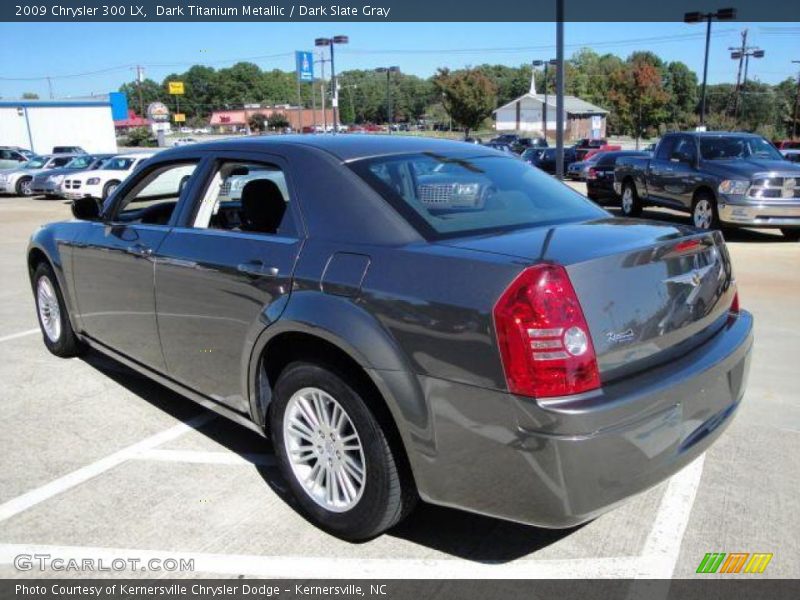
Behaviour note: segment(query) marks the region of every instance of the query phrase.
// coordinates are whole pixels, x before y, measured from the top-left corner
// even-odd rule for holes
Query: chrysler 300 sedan
[[[482,146],[444,141],[362,136],[284,136],[196,144],[161,152],[144,163],[100,205],[85,197],[73,203],[75,220],[45,226],[33,235],[27,258],[44,344],[57,356],[74,356],[91,347],[268,437],[287,482],[310,521],[351,541],[376,536],[407,516],[417,499],[523,523],[560,529],[584,522],[667,478],[703,452],[729,424],[743,396],[752,344],[752,316],[740,308],[730,258],[721,234],[678,225],[615,218],[572,190],[522,161]],[[246,183],[235,197],[227,193],[232,180]]]

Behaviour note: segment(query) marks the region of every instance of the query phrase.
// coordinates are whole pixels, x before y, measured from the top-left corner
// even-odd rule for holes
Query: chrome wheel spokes
[[[61,336],[61,325],[60,308],[57,296],[53,285],[47,276],[43,276],[38,280],[37,287],[37,306],[41,324],[45,334],[51,342],[57,342]]]
[[[352,508],[361,499],[366,481],[366,468],[363,448],[359,435],[344,408],[328,393],[318,388],[309,387],[297,391],[289,400],[283,420],[283,434],[285,448],[290,461],[293,473],[306,492],[317,504],[333,512],[343,512]]]

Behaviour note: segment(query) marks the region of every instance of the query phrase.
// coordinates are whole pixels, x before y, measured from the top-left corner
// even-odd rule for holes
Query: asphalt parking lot
[[[63,558],[169,558],[195,560],[193,573],[123,571],[126,576],[232,576],[350,578],[454,577],[511,578],[556,577],[692,577],[706,552],[763,552],[775,554],[764,574],[747,577],[800,577],[800,495],[800,390],[796,377],[800,338],[800,244],[788,242],[775,232],[741,231],[727,234],[743,307],[755,313],[756,340],[749,386],[738,416],[716,446],[670,480],[582,527],[565,531],[547,531],[426,505],[389,533],[363,544],[348,544],[319,531],[298,515],[274,464],[268,442],[94,352],[80,359],[62,360],[49,354],[42,343],[25,265],[26,240],[39,224],[69,217],[69,206],[62,201],[0,197],[0,396],[2,403],[0,430],[0,577],[77,576],[81,573],[16,569],[13,558],[22,553],[42,553]],[[676,219],[664,211],[647,211],[646,217]]]

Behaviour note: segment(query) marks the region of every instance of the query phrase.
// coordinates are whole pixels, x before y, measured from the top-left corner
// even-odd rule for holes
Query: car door
[[[669,173],[675,168],[670,159],[676,140],[676,136],[672,135],[667,135],[662,138],[653,157],[649,162],[648,172],[646,176],[647,194],[649,199],[658,201],[660,203],[669,203],[665,189],[665,180],[669,177]]]
[[[697,170],[697,145],[694,137],[687,135],[677,135],[670,156],[671,168],[665,171],[663,178],[664,190],[664,195],[667,200],[678,207],[690,209],[692,201],[693,191],[700,177]]]
[[[248,412],[243,378],[253,341],[291,291],[292,275],[304,236],[296,199],[291,192],[282,158],[223,153],[216,155],[203,179],[207,184],[196,196],[194,209],[182,217],[184,223],[171,231],[157,252],[155,281],[157,313],[161,342],[169,374],[173,379],[236,410]]]
[[[157,330],[154,294],[154,273],[155,255],[170,230],[181,193],[180,182],[186,176],[191,177],[200,159],[184,159],[172,162],[162,162],[147,166],[128,181],[106,203],[101,221],[91,223],[73,254],[73,274],[79,315],[83,331],[94,340],[149,367],[164,372],[165,367]],[[165,183],[172,183],[171,192],[166,192]]]

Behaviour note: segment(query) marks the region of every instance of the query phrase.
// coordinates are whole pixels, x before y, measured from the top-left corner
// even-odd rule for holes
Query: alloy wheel
[[[25,180],[20,183],[20,192],[21,190],[23,196],[28,196],[32,195],[31,184],[31,180]]]
[[[37,285],[37,306],[41,324],[45,334],[51,342],[56,343],[60,339],[62,326],[61,321],[59,302],[53,285],[47,276],[43,276],[39,278]]]
[[[625,187],[622,198],[622,209],[624,214],[631,214],[633,207],[633,195],[631,187]]]
[[[710,229],[713,219],[713,208],[708,199],[699,199],[695,206],[693,214],[693,220],[695,227],[702,229]]]
[[[344,512],[354,507],[363,495],[366,482],[366,465],[362,443],[351,419],[340,403],[328,393],[316,387],[306,387],[295,392],[288,402],[283,419],[283,435],[286,452],[294,475],[308,496],[325,509],[334,512]]]

